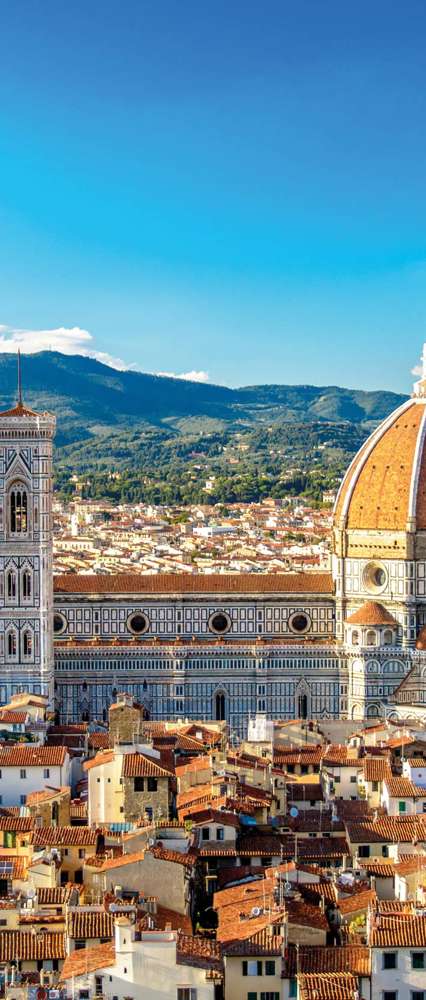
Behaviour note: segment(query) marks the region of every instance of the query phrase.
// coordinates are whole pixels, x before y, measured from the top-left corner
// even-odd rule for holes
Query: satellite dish
[[[251,912],[251,916],[253,917],[257,917],[261,915],[262,914],[262,910],[260,907],[256,906],[252,908]]]
[[[292,818],[296,818],[298,816],[299,812],[298,808],[294,806],[290,808],[290,815]]]

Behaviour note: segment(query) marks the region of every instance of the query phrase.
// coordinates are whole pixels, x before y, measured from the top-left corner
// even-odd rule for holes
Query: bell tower
[[[0,413],[0,702],[8,701],[12,694],[22,691],[46,695],[52,708],[54,697],[53,612],[53,528],[52,505],[52,447],[56,418],[48,412],[38,413],[26,406],[22,399],[20,357],[18,353],[18,397],[16,406]]]

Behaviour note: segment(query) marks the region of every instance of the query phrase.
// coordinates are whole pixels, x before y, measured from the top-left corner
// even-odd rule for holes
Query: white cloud
[[[66,355],[79,355],[92,358],[103,364],[120,371],[141,371],[136,364],[127,364],[124,360],[93,348],[93,335],[87,330],[78,327],[68,328],[62,327],[45,330],[33,330],[16,328],[0,323],[0,353],[16,353],[18,349],[27,354],[50,350],[57,351]],[[209,381],[209,372],[193,370],[179,374],[168,372],[156,372],[158,376],[168,377],[204,383]]]
[[[0,324],[0,353],[14,353],[19,349],[24,353],[35,353],[46,350],[53,350],[69,355],[77,354],[95,359],[104,364],[119,370],[126,370],[130,367],[120,358],[116,358],[105,352],[95,350],[87,346],[93,342],[93,337],[90,332],[79,327],[67,328],[63,327],[47,330],[38,330],[20,329]]]
[[[209,373],[205,371],[201,370],[199,371],[193,370],[188,372],[179,374],[171,372],[156,372],[157,376],[173,378],[184,380],[192,381],[201,383],[205,383],[209,381]]]

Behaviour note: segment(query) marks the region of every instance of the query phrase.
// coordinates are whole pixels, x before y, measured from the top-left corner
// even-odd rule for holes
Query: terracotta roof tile
[[[78,907],[69,909],[67,919],[67,933],[71,938],[76,939],[112,938],[114,933],[114,916],[103,908],[98,910],[88,910]]]
[[[83,763],[83,770],[88,771],[95,767],[110,763],[114,760],[115,754],[113,749],[108,750],[101,750],[96,754],[94,758],[88,760]]]
[[[76,950],[66,957],[61,974],[61,981],[63,982],[90,972],[94,972],[99,969],[108,968],[115,964],[115,948],[113,942],[108,942],[97,946],[91,946],[87,948]]]
[[[188,935],[192,935],[192,926],[190,917],[181,914],[158,903],[154,917],[156,928],[164,930],[168,924],[172,930],[179,930]]]
[[[372,450],[368,451],[372,438],[368,440],[355,458],[345,478],[337,500],[335,518],[339,521],[348,492],[353,485],[347,516],[347,527],[362,530],[405,531],[408,520],[410,491],[419,432],[424,411],[424,404],[412,400],[403,412],[396,410],[389,426],[385,428],[385,421],[375,433],[376,441]],[[424,495],[423,481],[419,475],[417,495],[417,530],[426,528],[426,506]],[[422,471],[424,467],[425,453],[424,446],[419,453],[419,464]]]
[[[76,846],[83,847],[89,846],[94,847],[96,843],[100,831],[96,828],[83,826],[59,826],[57,827],[36,827],[31,835],[30,842],[36,848],[40,849],[46,847]]]
[[[65,763],[68,753],[65,747],[36,746],[32,745],[18,745],[8,748],[3,747],[0,751],[0,768],[11,767],[20,767],[41,766],[45,767],[54,766],[61,766]]]
[[[382,781],[386,778],[390,777],[392,773],[388,759],[384,757],[364,758],[363,767],[364,778],[366,782],[378,781]]]
[[[121,574],[113,575],[65,574],[54,577],[54,588],[56,593],[95,593],[99,594],[112,593],[152,594],[171,593],[243,594],[250,593],[312,593],[333,594],[332,574],[320,572],[311,573],[267,574],[165,574],[143,575]]]
[[[37,417],[41,415],[27,406],[22,403],[17,403],[15,406],[7,410],[0,412],[0,417]]]
[[[297,977],[298,981],[299,995],[300,1000],[353,1000],[355,993],[358,989],[358,981],[351,972],[332,972],[334,973],[309,974],[301,974]]]
[[[108,749],[110,745],[110,737],[108,732],[94,732],[89,735],[88,740],[88,744],[90,748],[98,750],[101,749]]]
[[[377,860],[373,859],[367,861],[361,860],[359,862],[359,867],[363,869],[368,875],[372,875],[381,878],[394,877],[396,869],[394,862],[386,859]]]
[[[426,916],[414,916],[402,919],[391,915],[389,916],[379,916],[372,930],[370,940],[371,947],[375,948],[402,947],[417,947],[426,948]]]
[[[411,816],[382,816],[375,819],[365,819],[346,822],[349,840],[353,843],[409,843],[426,840],[426,816],[413,815]]]
[[[151,848],[151,853],[156,859],[170,862],[185,866],[186,867],[193,867],[196,861],[197,855],[192,852],[182,853],[159,846]]]
[[[223,945],[223,954],[231,956],[254,956],[258,957],[269,956],[281,957],[284,940],[279,934],[271,934],[268,929],[264,929],[247,938],[231,942]]]
[[[126,854],[121,854],[118,856],[106,859],[103,859],[102,863],[99,867],[101,871],[108,871],[144,861],[145,853],[144,849],[138,851]],[[95,859],[89,858],[85,860],[88,865]]]
[[[7,832],[13,832],[22,833],[31,831],[35,825],[35,818],[31,816],[0,816],[0,831]]]
[[[147,755],[138,752],[136,753],[128,753],[123,755],[122,776],[126,778],[132,778],[137,776],[148,777],[169,778],[174,777],[172,773],[161,766],[158,762]]]
[[[415,785],[409,778],[398,776],[391,776],[385,779],[385,784],[389,794],[391,797],[404,798],[426,798],[426,788],[422,788]]]
[[[71,883],[66,886],[44,887],[38,887],[37,892],[37,897],[38,905],[64,905],[69,899],[74,886]]]
[[[283,964],[285,977],[294,978],[298,967],[301,973],[323,973],[351,971],[355,976],[368,977],[371,973],[371,957],[369,947],[361,945],[347,945],[337,948],[331,948],[327,946],[300,945],[298,955],[294,945],[289,945],[286,950]]]
[[[27,717],[28,712],[24,711],[16,711],[5,709],[0,709],[0,726],[3,724],[13,724],[20,725],[25,724]]]
[[[374,601],[367,601],[357,610],[350,614],[346,620],[348,624],[356,624],[368,626],[381,625],[387,624],[395,627],[398,623],[392,614],[386,610],[382,604]]]
[[[340,896],[339,903],[339,907],[343,916],[348,916],[353,913],[363,910],[367,911],[369,906],[374,904],[376,900],[376,894],[374,890],[366,889],[367,890],[357,892],[352,895],[345,898]]]
[[[208,969],[214,968],[218,971],[222,971],[222,957],[220,944],[216,941],[196,936],[180,933],[177,938],[176,953],[177,964],[181,964],[194,966],[199,968]]]
[[[36,935],[32,931],[12,930],[0,930],[0,963],[11,962],[12,960],[31,961],[54,959],[66,959],[66,939],[64,933],[46,931]]]

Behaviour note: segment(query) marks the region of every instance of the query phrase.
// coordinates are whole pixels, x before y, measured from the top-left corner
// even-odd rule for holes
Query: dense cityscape
[[[301,498],[278,500],[266,498],[264,502],[255,504],[201,505],[179,507],[155,506],[137,503],[115,505],[111,502],[82,499],[78,494],[69,504],[56,498],[54,504],[54,563],[56,572],[101,573],[131,572],[144,573],[171,572],[199,573],[254,572],[278,573],[293,570],[328,569],[330,562],[330,545],[331,506],[336,494],[328,493],[323,496],[324,508],[314,508]]]
[[[0,7],[0,1000],[426,1000],[426,114],[426,4],[272,0],[267,3],[127,0],[19,1]]]

